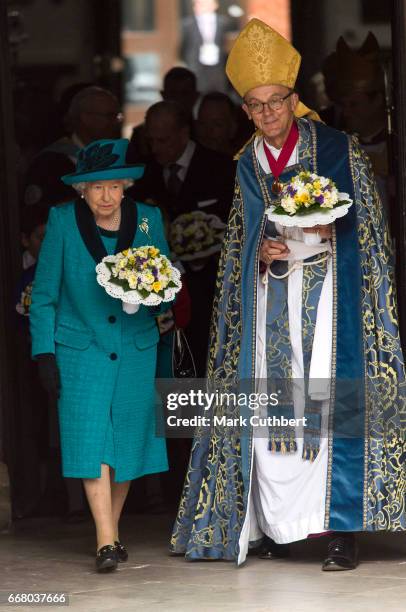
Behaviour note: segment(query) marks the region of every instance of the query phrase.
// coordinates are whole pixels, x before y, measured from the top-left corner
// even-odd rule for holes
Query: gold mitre
[[[301,56],[293,46],[282,36],[261,20],[253,18],[241,32],[234,43],[229,55],[226,67],[226,73],[231,83],[242,98],[247,92],[256,87],[264,85],[281,85],[293,89],[295,85],[301,62]],[[316,120],[320,120],[318,114],[306,107],[303,103],[299,102],[295,110],[295,117],[305,117]]]
[[[281,85],[293,89],[295,85],[301,61],[301,56],[287,40],[265,23],[256,18],[251,20],[238,36],[230,52],[226,67],[226,73],[233,86],[242,98],[247,92],[256,87],[266,85]]]

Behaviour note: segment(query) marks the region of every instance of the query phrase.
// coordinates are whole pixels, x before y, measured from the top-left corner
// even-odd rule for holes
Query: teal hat
[[[105,139],[92,142],[81,150],[78,155],[77,160],[76,172],[60,177],[65,184],[69,185],[82,182],[91,182],[99,180],[104,180],[123,179],[130,178],[136,180],[142,177],[144,173],[144,165],[130,165],[126,164],[126,155],[129,142],[127,139],[119,139],[109,140]]]

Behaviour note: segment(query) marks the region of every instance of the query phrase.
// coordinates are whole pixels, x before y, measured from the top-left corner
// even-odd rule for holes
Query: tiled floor
[[[323,574],[320,569],[326,543],[323,538],[293,545],[293,558],[286,560],[264,561],[251,556],[241,569],[229,562],[187,562],[181,557],[168,556],[167,549],[170,520],[166,517],[124,516],[122,538],[128,546],[130,559],[113,574],[101,575],[94,572],[93,546],[93,528],[91,523],[68,527],[55,520],[22,521],[16,526],[15,533],[0,536],[0,591],[26,592],[63,591],[70,595],[70,608],[60,608],[0,605],[0,611],[63,609],[88,612],[115,611],[170,611],[215,612],[219,611],[292,612],[402,612],[406,611],[406,535],[360,535],[362,562],[356,571]]]

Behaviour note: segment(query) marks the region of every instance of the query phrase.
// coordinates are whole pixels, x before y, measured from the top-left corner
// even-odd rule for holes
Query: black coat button
[[[114,361],[117,360],[118,357],[116,353],[111,353],[110,355],[110,359]]]
[[[113,324],[114,323],[116,322],[116,316],[112,315],[108,317],[108,321]]]

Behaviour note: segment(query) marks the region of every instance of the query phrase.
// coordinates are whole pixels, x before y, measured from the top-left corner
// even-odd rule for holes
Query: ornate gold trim
[[[327,476],[326,487],[325,510],[325,529],[329,529],[331,500],[332,480],[333,447],[334,437],[334,409],[335,397],[336,375],[337,337],[337,241],[335,224],[333,224],[332,231],[332,265],[333,287],[333,304],[332,327],[332,348],[331,371],[331,389],[329,410],[328,433],[328,453]]]
[[[333,429],[334,409],[336,374],[336,353],[337,347],[336,343],[337,327],[337,254],[336,231],[335,224],[332,225],[332,263],[333,285],[333,306],[332,329],[332,347],[331,370],[331,390],[329,410],[328,441],[328,457],[326,487],[325,510],[325,522],[324,526],[326,530],[329,529],[330,515],[332,481],[333,441]],[[312,148],[312,164],[313,172],[318,173],[317,154],[317,132],[314,123],[309,122],[311,132]]]
[[[363,497],[363,529],[366,530],[368,521],[368,474],[369,452],[369,408],[368,393],[367,378],[366,359],[363,360],[364,378],[364,384],[365,404],[364,408],[365,412],[364,417],[364,474]],[[352,139],[348,136],[348,142],[349,160],[351,173],[353,184],[355,184],[356,177],[355,176],[352,143]],[[365,328],[363,325],[363,351],[366,352],[365,332]],[[360,300],[362,304],[362,295],[360,295]],[[358,206],[358,202],[356,202],[354,206]]]

